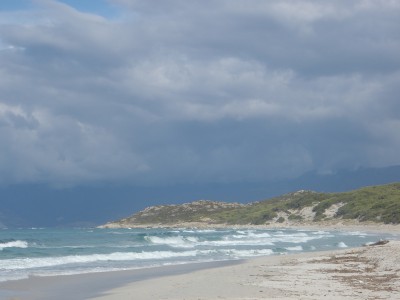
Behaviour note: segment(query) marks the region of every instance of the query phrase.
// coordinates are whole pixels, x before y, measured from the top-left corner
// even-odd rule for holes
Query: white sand
[[[167,299],[193,300],[206,299],[337,299],[400,299],[400,241],[392,241],[385,245],[364,247],[355,249],[328,252],[306,253],[295,255],[269,256],[250,260],[242,264],[212,269],[201,270],[187,274],[163,277],[140,281],[112,290],[100,297],[92,298],[97,300],[138,299],[142,300]]]

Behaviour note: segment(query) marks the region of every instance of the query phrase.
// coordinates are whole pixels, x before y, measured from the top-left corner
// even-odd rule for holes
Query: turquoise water
[[[324,231],[308,230],[271,230],[237,229],[204,230],[190,229],[97,229],[91,228],[69,229],[6,229],[0,230],[0,281],[6,281],[27,278],[31,276],[41,276],[75,274],[132,269],[189,263],[243,259],[257,256],[286,254],[291,253],[309,251],[319,251],[359,246],[385,238],[399,239],[398,235],[357,232]]]

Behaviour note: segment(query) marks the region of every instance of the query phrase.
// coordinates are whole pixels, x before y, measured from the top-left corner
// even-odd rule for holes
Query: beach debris
[[[382,239],[378,241],[377,242],[364,244],[364,246],[375,246],[384,245],[390,242],[388,241],[390,240],[384,240]]]

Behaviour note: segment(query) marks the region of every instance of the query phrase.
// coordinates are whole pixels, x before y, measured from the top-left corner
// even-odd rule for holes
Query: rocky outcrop
[[[219,212],[232,210],[246,206],[238,203],[232,203],[204,200],[199,200],[194,202],[177,205],[162,205],[149,207],[131,216],[114,222],[110,222],[99,227],[106,228],[135,227],[152,226],[150,227],[166,226],[177,226],[189,223],[205,223],[203,224],[215,223],[215,220],[209,216]]]

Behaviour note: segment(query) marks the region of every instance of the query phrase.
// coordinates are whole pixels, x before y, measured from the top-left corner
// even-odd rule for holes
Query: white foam
[[[348,247],[344,242],[340,242],[336,245],[340,248],[347,248]]]
[[[322,237],[316,236],[311,236],[313,237],[308,236],[302,237],[291,236],[287,236],[285,237],[277,237],[271,238],[271,242],[276,243],[281,243],[279,242],[288,243],[305,243],[310,241],[312,240],[319,239]]]
[[[272,236],[268,233],[260,233],[246,232],[248,233],[242,232],[236,232],[240,234],[232,235],[231,237],[238,239],[262,239],[269,238]],[[228,235],[227,239],[231,238]]]
[[[199,241],[197,237],[194,237],[190,236],[186,238],[186,240],[193,243],[197,243]]]
[[[290,247],[285,247],[286,250],[291,251],[302,251],[303,249],[303,247],[301,246],[294,246]]]
[[[199,242],[198,245],[203,246],[212,246],[216,247],[231,246],[255,246],[266,245],[271,246],[275,244],[271,242],[264,240],[224,240],[220,241],[209,241]]]
[[[215,241],[211,240],[205,241],[201,241],[196,237],[192,236],[186,237],[182,236],[166,237],[150,236],[144,237],[148,242],[157,245],[167,245],[176,248],[193,248],[197,246],[210,246],[219,247],[241,245],[241,246],[274,245],[281,242],[286,243],[292,243],[297,244],[302,243],[306,243],[312,240],[324,238],[333,236],[328,232],[321,231],[317,232],[310,232],[310,234],[303,232],[295,232],[287,233],[282,231],[273,233],[269,232],[259,232],[252,230],[237,230],[234,234],[225,236],[220,240]]]
[[[28,242],[20,240],[15,240],[17,241],[13,241],[2,243],[0,243],[0,250],[3,250],[5,248],[27,248],[28,246]]]
[[[316,232],[312,232],[310,233],[318,235],[331,234],[329,232],[325,231],[317,231]]]
[[[340,234],[344,235],[359,236],[365,236],[369,235],[365,232],[355,231],[351,231],[349,232],[343,232]]]
[[[182,232],[187,233],[210,233],[217,232],[217,230],[213,229],[200,229],[202,230],[198,229],[194,230],[195,229],[181,229]],[[222,232],[224,231],[219,231]]]
[[[323,231],[311,232],[285,232],[281,231],[275,232],[264,232],[237,230],[234,235],[224,237],[225,244],[221,242],[221,244],[235,245],[235,243],[239,245],[273,245],[277,243],[293,243],[297,244],[302,243],[306,243],[312,240],[320,239],[328,237],[334,237],[331,233]]]
[[[146,235],[145,240],[153,244],[162,245],[167,245],[171,247],[184,248],[193,248],[198,241],[198,237],[184,237],[180,236],[170,237],[165,237],[165,238],[154,236],[147,236]]]
[[[30,277],[26,274],[7,274],[5,275],[0,275],[0,282],[4,282],[8,281],[17,280],[26,279]],[[11,297],[10,299],[12,299]]]
[[[193,257],[202,253],[199,251],[185,251],[181,252],[163,251],[155,251],[151,252],[118,252],[107,254],[78,255],[70,256],[53,257],[43,258],[30,258],[14,259],[0,260],[0,270],[18,270],[65,265],[72,264],[82,264],[103,261],[123,261],[146,260],[156,260],[180,257]]]
[[[235,258],[245,258],[257,256],[264,256],[273,254],[273,250],[269,249],[247,250],[225,249],[224,250],[220,250],[220,252],[221,252]]]
[[[246,234],[246,231],[241,230],[237,230],[237,233],[244,235]]]
[[[197,245],[210,246],[226,246],[245,245],[249,246],[262,245],[274,245],[277,243],[292,243],[297,244],[302,243],[306,243],[312,240],[320,239],[333,236],[328,232],[318,232],[319,234],[312,233],[308,234],[304,232],[291,232],[289,233],[281,231],[279,232],[259,232],[250,230],[248,231],[242,230],[238,230],[232,235],[223,237],[223,239],[219,241],[207,241],[201,242]]]
[[[259,233],[249,232],[248,236],[254,238],[267,238],[272,236],[270,234],[265,232],[261,233]]]

